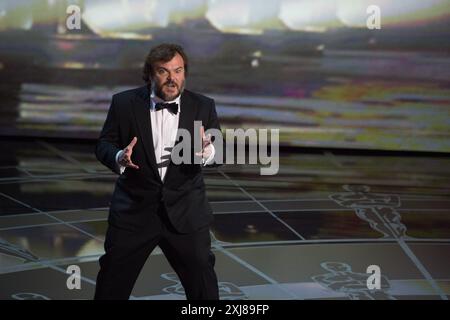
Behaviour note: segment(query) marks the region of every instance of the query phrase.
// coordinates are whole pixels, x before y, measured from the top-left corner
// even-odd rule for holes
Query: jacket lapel
[[[180,100],[180,104],[179,108],[180,112],[178,125],[178,129],[185,129],[189,131],[191,136],[191,143],[193,143],[192,139],[194,139],[193,131],[195,118],[195,114],[197,113],[197,106],[191,98],[186,90],[184,90],[181,96]],[[165,175],[165,181],[167,181],[168,176],[171,169],[175,164],[172,162],[170,162]],[[175,145],[179,143],[179,139],[176,140]],[[178,131],[177,136],[178,138]]]
[[[137,125],[140,137],[141,142],[143,145],[147,158],[149,161],[150,165],[157,177],[159,177],[159,174],[157,168],[153,142],[152,130],[150,114],[150,93],[147,85],[139,88],[134,100],[133,107],[133,111]]]
[[[179,117],[178,129],[182,129],[180,128],[187,129],[192,135],[193,126],[195,118],[196,111],[196,107],[192,100],[186,92],[187,91],[184,91],[181,96],[180,103],[180,109],[181,111]]]

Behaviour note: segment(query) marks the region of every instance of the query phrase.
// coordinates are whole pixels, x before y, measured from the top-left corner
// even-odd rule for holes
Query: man
[[[187,299],[218,299],[218,284],[214,269],[215,257],[211,250],[209,226],[212,221],[212,211],[206,197],[201,165],[193,162],[176,164],[171,160],[171,149],[182,140],[176,141],[178,129],[186,129],[194,138],[194,121],[202,121],[203,149],[196,155],[202,157],[203,165],[215,165],[214,156],[216,152],[210,138],[204,136],[204,130],[220,128],[213,100],[202,95],[185,90],[185,76],[188,70],[188,60],[181,46],[171,44],[162,44],[152,49],[146,59],[142,78],[147,82],[145,86],[115,94],[96,147],[96,155],[98,160],[119,175],[111,201],[105,244],[105,253],[100,259],[100,269],[97,279],[95,299],[128,299],[138,276],[147,258],[156,246],[160,247],[184,287]],[[194,158],[194,142],[192,141],[191,150]]]

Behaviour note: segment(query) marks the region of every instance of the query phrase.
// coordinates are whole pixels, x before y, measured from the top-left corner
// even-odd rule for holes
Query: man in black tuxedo
[[[128,299],[139,274],[150,253],[159,246],[182,283],[187,299],[218,299],[218,281],[214,269],[215,257],[211,250],[209,227],[213,218],[211,208],[206,197],[201,165],[216,165],[214,156],[216,151],[210,137],[204,136],[204,130],[220,128],[214,101],[207,97],[184,89],[189,62],[181,46],[170,44],[162,44],[152,49],[146,59],[143,74],[146,86],[115,94],[96,147],[96,155],[98,160],[119,175],[111,201],[105,244],[105,253],[100,259],[100,269],[97,279],[95,299]],[[194,140],[191,145],[192,155],[190,163],[175,164],[170,157],[172,148],[182,140],[177,138],[177,130],[186,129],[194,138],[194,121],[202,121],[202,150],[194,150]],[[193,160],[196,155],[203,161],[196,165]]]

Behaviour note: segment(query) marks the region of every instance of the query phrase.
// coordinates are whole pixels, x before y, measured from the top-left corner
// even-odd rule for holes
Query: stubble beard
[[[164,100],[165,101],[171,101],[177,98],[184,91],[185,85],[186,80],[183,80],[181,87],[177,87],[179,86],[174,82],[166,82],[162,85],[160,86],[156,85],[154,81],[152,81],[152,88],[157,96]],[[167,94],[163,92],[163,87],[169,84],[170,83],[171,83],[175,85],[177,89],[178,89],[176,93],[172,94]]]

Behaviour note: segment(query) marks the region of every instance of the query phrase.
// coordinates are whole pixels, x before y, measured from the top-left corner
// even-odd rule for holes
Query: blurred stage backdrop
[[[145,56],[153,45],[163,42],[175,42],[184,46],[191,59],[191,71],[187,80],[187,88],[214,97],[224,128],[280,128],[281,145],[355,148],[389,150],[450,151],[450,0],[134,0],[0,0],[0,135],[51,136],[73,138],[97,138],[113,93],[142,85],[141,70]],[[66,26],[66,7],[71,4],[79,5],[82,13],[81,30],[68,30]],[[381,8],[382,30],[368,30],[366,8],[373,3]]]

